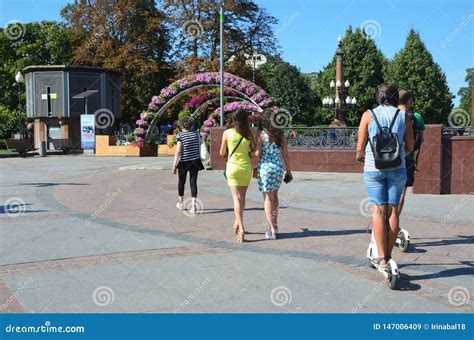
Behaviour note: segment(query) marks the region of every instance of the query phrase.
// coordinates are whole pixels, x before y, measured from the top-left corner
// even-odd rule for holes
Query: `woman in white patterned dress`
[[[265,213],[269,229],[265,235],[267,239],[273,240],[277,239],[278,225],[277,221],[279,204],[278,193],[283,177],[284,168],[286,168],[285,182],[289,183],[293,178],[291,173],[287,141],[285,137],[283,129],[272,123],[272,119],[275,115],[264,113],[260,122],[257,143],[257,149],[256,154],[259,159],[257,169],[258,175],[257,175],[259,191],[263,193]]]

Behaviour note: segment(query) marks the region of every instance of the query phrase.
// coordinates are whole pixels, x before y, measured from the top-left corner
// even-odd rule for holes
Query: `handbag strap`
[[[244,137],[242,136],[241,138],[234,149],[233,150],[227,159],[227,161],[231,158],[234,153],[239,146],[242,141]]]

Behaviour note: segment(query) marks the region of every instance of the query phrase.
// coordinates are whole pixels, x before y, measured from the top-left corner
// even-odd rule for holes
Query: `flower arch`
[[[145,139],[152,132],[147,128],[155,125],[158,120],[169,107],[179,99],[200,88],[220,87],[220,72],[206,72],[184,77],[174,82],[167,87],[162,89],[159,95],[153,96],[147,110],[140,114],[140,119],[136,121],[137,127],[135,130],[135,141],[141,148],[145,144]],[[224,88],[232,91],[230,94],[224,96],[224,98],[232,101],[226,103],[224,107],[224,114],[235,110],[241,108],[257,113],[261,113],[265,109],[270,108],[274,106],[274,99],[265,92],[262,88],[251,82],[230,73],[224,73]],[[198,109],[192,114],[201,114],[203,106],[210,102],[214,102],[217,98],[213,98],[200,105]],[[221,115],[220,107],[213,112]]]

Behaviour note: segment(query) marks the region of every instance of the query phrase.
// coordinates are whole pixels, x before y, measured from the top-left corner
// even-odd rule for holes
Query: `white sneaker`
[[[181,212],[184,208],[184,207],[182,203],[177,203],[176,206],[176,208],[180,210]]]
[[[273,234],[271,231],[267,231],[265,234],[265,238],[268,240],[276,240],[276,236],[274,235]]]

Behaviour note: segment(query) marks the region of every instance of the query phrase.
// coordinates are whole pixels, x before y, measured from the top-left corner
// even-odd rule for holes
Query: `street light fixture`
[[[344,80],[343,67],[343,57],[345,53],[343,49],[343,40],[342,36],[338,36],[338,47],[336,51],[336,75],[335,80],[331,80],[329,85],[332,91],[334,91],[334,95],[323,98],[323,108],[329,111],[335,110],[335,118],[329,127],[345,127],[344,117],[345,119],[345,112],[353,107],[358,103],[355,97],[349,97],[348,90],[351,84],[348,80]]]
[[[24,83],[24,78],[21,72],[19,70],[15,77],[15,82],[16,80],[17,84]]]

